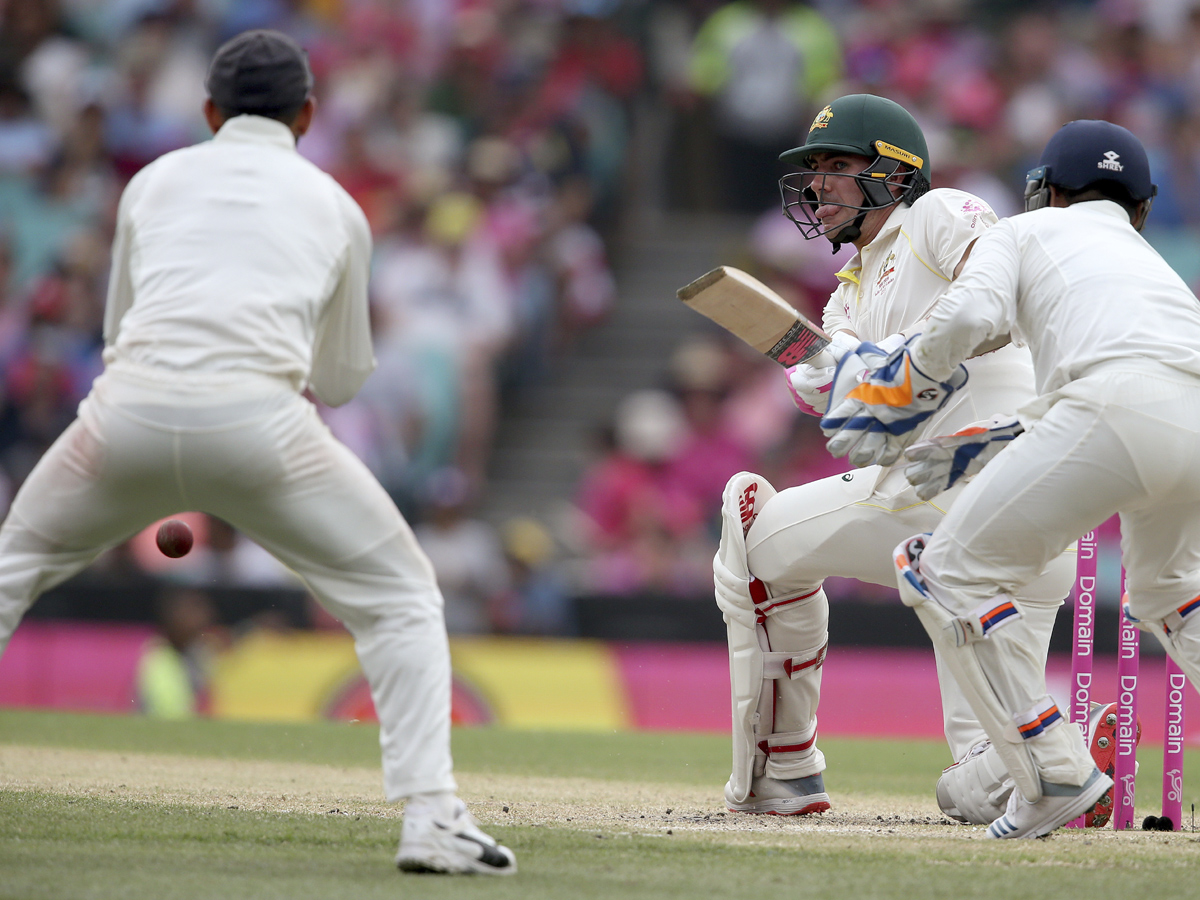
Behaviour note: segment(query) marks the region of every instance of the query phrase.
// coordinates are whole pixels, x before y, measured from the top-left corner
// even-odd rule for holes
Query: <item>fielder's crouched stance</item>
[[[817,745],[817,715],[830,609],[821,583],[831,575],[891,586],[896,578],[888,555],[897,542],[916,531],[933,530],[963,487],[959,484],[933,501],[918,495],[899,468],[872,467],[778,492],[759,476],[743,472],[730,480],[724,495],[722,544],[714,564],[716,594],[728,626],[733,715],[733,770],[725,793],[728,809],[745,813],[806,814],[830,808],[822,777],[826,762]],[[853,242],[860,252],[839,275],[840,284],[825,309],[824,326],[834,337],[833,356],[826,366],[802,365],[789,370],[789,383],[801,408],[811,412],[826,406],[835,360],[865,339],[901,347],[951,283],[977,238],[997,219],[980,199],[956,190],[929,190],[927,149],[917,122],[897,103],[865,94],[835,99],[815,120],[804,145],[783,156],[803,169],[782,181],[787,211],[806,238],[824,236],[833,243]],[[940,652],[938,660],[946,735],[955,764],[938,783],[938,800],[944,811],[958,820],[987,824],[1003,812],[1012,783],[968,703],[945,672]],[[925,433],[951,432],[1000,411],[1013,411],[1033,397],[1033,373],[1027,350],[1009,346],[970,361],[971,383],[921,425]],[[1027,665],[1041,672],[1056,611],[1073,583],[1073,558],[1048,559],[1043,575],[1020,594],[1026,614],[1018,626],[1031,650]]]
[[[891,425],[921,414],[917,378],[950,390],[952,374],[971,347],[999,332],[1028,341],[1038,375],[1039,398],[1019,411],[1022,433],[969,484],[933,534],[901,541],[894,556],[902,599],[914,609],[1017,783],[1005,812],[987,830],[990,838],[1041,837],[1087,810],[1109,789],[1112,780],[1094,766],[1077,727],[1064,721],[1031,659],[1038,652],[1015,630],[1024,606],[1012,597],[1073,540],[1119,511],[1130,614],[1153,633],[1193,682],[1200,681],[1200,544],[1200,309],[1192,292],[1139,235],[1155,192],[1144,150],[1132,133],[1106,122],[1084,121],[1067,124],[1052,138],[1027,182],[1026,214],[1000,223],[981,240],[965,270],[914,343],[848,380],[835,379],[830,412],[821,425],[850,454],[868,432],[882,437],[882,454],[909,442],[907,429]],[[888,385],[901,360],[914,379],[909,401],[870,390]],[[939,471],[923,442],[909,449],[917,482],[926,482]],[[985,428],[978,435],[981,448],[993,437]],[[954,466],[945,456],[942,473]]]

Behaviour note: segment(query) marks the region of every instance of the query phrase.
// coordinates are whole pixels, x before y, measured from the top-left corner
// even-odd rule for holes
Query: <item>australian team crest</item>
[[[811,132],[817,129],[826,128],[833,116],[833,112],[831,106],[827,105],[817,114],[809,130]]]
[[[875,293],[878,294],[884,290],[895,278],[895,266],[896,256],[894,252],[890,252],[880,268],[876,286]]]

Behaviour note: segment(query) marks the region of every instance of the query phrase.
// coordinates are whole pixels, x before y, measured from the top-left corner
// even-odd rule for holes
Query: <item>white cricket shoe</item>
[[[454,816],[445,822],[433,816],[405,817],[395,863],[401,871],[421,873],[510,875],[515,873],[517,868],[515,857],[512,851],[481,830],[462,801],[455,799]]]
[[[1096,768],[1082,786],[1065,785],[1042,782],[1043,797],[1036,804],[1025,801],[1018,787],[1012,791],[1006,812],[988,827],[987,837],[1000,839],[1042,837],[1092,808],[1096,803],[1113,785],[1112,779]]]
[[[945,769],[937,782],[936,793],[937,802],[944,814],[960,823],[974,825],[988,825],[1004,814],[1014,783],[990,741],[983,741],[973,747],[963,759]]]
[[[811,776],[787,780],[778,780],[764,775],[754,777],[751,784],[751,790],[745,801],[739,803],[734,800],[728,782],[724,791],[727,808],[732,812],[775,815],[805,815],[823,812],[831,808],[829,797],[825,791],[822,774],[818,773]]]

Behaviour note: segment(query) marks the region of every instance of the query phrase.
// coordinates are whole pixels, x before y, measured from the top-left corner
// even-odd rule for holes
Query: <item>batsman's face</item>
[[[814,214],[828,236],[858,216],[858,210],[849,207],[861,207],[864,203],[863,191],[852,176],[862,172],[871,164],[871,160],[864,156],[844,154],[816,153],[812,159],[813,174],[809,187],[817,195],[817,205]]]

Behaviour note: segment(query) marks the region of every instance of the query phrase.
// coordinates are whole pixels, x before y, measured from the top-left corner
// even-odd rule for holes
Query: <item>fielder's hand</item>
[[[876,345],[865,342],[841,360],[834,378],[828,412],[821,421],[821,428],[828,439],[827,448],[834,457],[847,456],[852,464],[859,467],[875,464],[890,466],[898,460],[904,448],[912,442],[919,426],[945,404],[951,394],[967,383],[967,370],[959,365],[947,382],[938,382],[926,376],[915,366],[909,351],[915,336],[903,346],[889,354]]]
[[[929,500],[953,486],[961,479],[973,477],[1002,449],[1024,431],[1015,416],[997,415],[988,420],[975,423],[953,434],[937,436],[915,443],[903,453],[913,463],[905,468],[906,477],[922,500]]]

